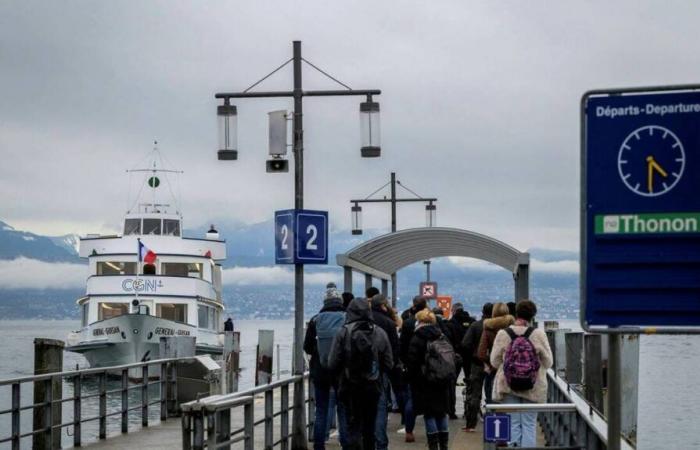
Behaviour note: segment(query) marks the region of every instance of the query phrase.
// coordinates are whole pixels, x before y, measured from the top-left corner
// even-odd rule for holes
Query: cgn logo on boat
[[[163,283],[162,280],[148,279],[136,279],[128,278],[122,281],[122,287],[123,291],[128,292],[157,292],[157,289],[163,287]]]

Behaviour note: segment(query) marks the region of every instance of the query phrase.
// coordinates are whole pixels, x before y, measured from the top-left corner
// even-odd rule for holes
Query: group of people
[[[414,429],[417,416],[423,415],[429,450],[447,450],[449,441],[448,420],[458,418],[455,412],[457,379],[464,371],[466,432],[474,431],[480,414],[483,391],[486,403],[497,402],[509,403],[546,402],[546,369],[552,365],[551,351],[544,333],[531,325],[537,309],[529,299],[510,304],[500,303],[484,305],[481,320],[474,320],[460,303],[453,304],[450,319],[444,319],[440,308],[431,310],[425,297],[414,297],[412,306],[399,316],[385,297],[374,287],[368,289],[363,298],[355,298],[350,292],[340,293],[334,283],[328,283],[322,308],[308,323],[303,349],[310,357],[310,375],[313,381],[316,407],[313,440],[315,449],[324,449],[331,428],[336,428],[342,449],[388,449],[387,423],[389,411],[400,413],[406,442],[415,442]],[[535,447],[535,413],[521,413],[512,416],[511,445],[523,447]]]

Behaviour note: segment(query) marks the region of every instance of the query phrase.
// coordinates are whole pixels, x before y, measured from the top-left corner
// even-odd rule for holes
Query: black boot
[[[427,434],[428,446],[429,450],[440,450],[439,447],[439,437],[438,433],[429,433]]]
[[[449,432],[439,432],[438,434],[439,450],[448,450]]]

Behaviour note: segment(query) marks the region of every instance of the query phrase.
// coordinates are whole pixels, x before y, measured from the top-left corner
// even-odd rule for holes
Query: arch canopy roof
[[[336,258],[338,265],[349,267],[382,279],[390,279],[391,274],[409,265],[420,261],[438,257],[454,256],[475,258],[492,263],[516,274],[519,265],[529,265],[529,253],[521,252],[507,244],[488,236],[463,229],[436,227],[424,227],[404,230],[379,236],[357,246],[344,254],[338,254]]]

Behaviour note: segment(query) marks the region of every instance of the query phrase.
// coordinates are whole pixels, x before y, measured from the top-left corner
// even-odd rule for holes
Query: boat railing
[[[547,403],[541,404],[534,403],[508,404],[504,403],[494,404],[487,404],[485,408],[486,414],[497,413],[505,413],[514,414],[526,412],[538,412],[538,421],[543,432],[546,446],[542,447],[527,447],[522,450],[604,450],[607,446],[607,423],[605,417],[588,402],[564,379],[556,374],[551,368],[547,373],[548,382]],[[634,450],[632,446],[621,436],[620,449],[625,450]],[[490,450],[495,449],[498,443],[494,442],[484,442],[484,450]]]
[[[128,433],[130,411],[140,411],[142,427],[149,427],[149,411],[151,407],[159,408],[161,421],[165,421],[169,416],[177,415],[177,362],[193,361],[193,357],[154,360],[117,366],[57,372],[0,380],[0,387],[11,386],[11,408],[0,410],[0,417],[11,416],[11,435],[0,437],[0,444],[10,442],[13,450],[23,448],[22,439],[32,437],[35,449],[38,441],[42,443],[37,447],[50,448],[60,448],[61,430],[72,427],[73,446],[82,446],[82,425],[88,422],[98,421],[98,436],[100,440],[107,438],[107,422],[110,417],[120,416],[122,433]],[[97,414],[85,416],[83,410],[84,401],[92,398],[98,398]],[[30,431],[22,432],[22,412],[32,410],[33,424]],[[31,404],[22,405],[22,388],[28,384],[35,394]],[[121,386],[116,389],[108,389],[107,376],[121,377]],[[72,418],[64,422],[61,412],[64,404],[72,404]],[[63,379],[72,383],[73,391],[70,397],[63,397],[62,386]],[[130,406],[129,397],[130,391],[140,391],[140,401]],[[149,386],[158,386],[158,397],[152,401],[149,397]],[[94,385],[96,380],[96,390],[87,391],[84,384]]]
[[[271,449],[279,446],[283,450],[288,450],[291,435],[289,413],[294,409],[290,404],[289,390],[298,384],[301,389],[307,388],[305,398],[307,418],[307,431],[312,430],[315,404],[312,384],[308,372],[303,375],[297,375],[239,392],[225,395],[216,395],[182,404],[182,449],[191,450],[230,448],[231,445],[243,441],[244,450],[253,450],[255,446],[255,427],[263,425],[264,449]],[[264,406],[261,411],[255,411],[254,402],[261,394],[264,400]],[[242,407],[242,417],[234,417],[235,411]],[[279,405],[279,409],[274,408],[276,394]],[[277,417],[279,429],[275,430],[274,421]],[[256,412],[261,413],[261,417],[256,419]]]

